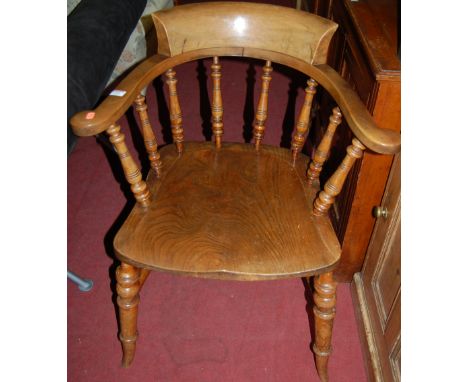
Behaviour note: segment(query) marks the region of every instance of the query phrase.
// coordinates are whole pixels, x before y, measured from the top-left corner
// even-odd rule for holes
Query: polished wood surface
[[[268,97],[269,85],[272,78],[271,75],[272,70],[271,61],[267,61],[263,68],[262,83],[261,93],[258,102],[253,132],[254,139],[254,143],[257,150],[259,149],[262,140],[264,135],[265,127],[266,129],[265,123],[267,118],[268,112]]]
[[[398,55],[398,40],[399,36],[398,23],[398,0],[367,0],[354,3],[349,1],[343,1],[343,5],[351,19],[362,47],[369,58],[369,63],[372,71],[376,73],[378,81],[386,79],[399,81],[401,64]]]
[[[182,118],[182,113],[178,97],[176,83],[177,85],[176,73],[171,67],[166,73],[166,82],[168,86],[169,90],[169,101],[170,117],[172,133],[173,139],[179,153],[181,153],[183,149],[183,143],[184,135],[183,137]]]
[[[213,90],[212,113],[212,126],[213,134],[215,139],[216,147],[219,148],[221,147],[221,140],[223,133],[223,108],[221,90],[221,66],[219,62],[219,57],[215,56],[213,59],[213,63],[211,67],[212,71],[211,75],[213,82]]]
[[[201,143],[186,142],[183,154],[179,157],[173,145],[165,146],[160,152],[166,169],[160,180],[150,173],[148,184],[155,200],[147,211],[138,208],[134,209],[115,238],[114,245],[118,257],[123,261],[140,267],[204,277],[249,280],[307,276],[332,268],[339,259],[340,247],[327,217],[315,217],[311,215],[313,198],[318,191],[317,185],[308,185],[305,176],[309,158],[301,154],[293,167],[290,152],[285,149],[262,145],[260,151],[256,151],[254,145],[224,143],[221,151],[209,142]]]
[[[87,118],[89,111],[79,112],[71,118],[70,122],[74,132],[79,136],[92,136],[106,130],[109,125],[122,116],[131,104],[140,91],[151,82],[154,78],[163,73],[175,65],[202,58],[226,55],[251,57],[273,61],[293,68],[313,78],[333,96],[354,135],[369,149],[377,153],[388,154],[399,152],[400,148],[400,133],[391,130],[379,128],[353,89],[337,72],[327,65],[310,65],[281,53],[274,53],[260,49],[222,48],[214,48],[187,53],[171,58],[165,58],[161,56],[154,56],[141,64],[124,79],[118,88],[126,92],[123,97],[109,96],[93,111],[94,115],[92,119]]]
[[[331,272],[327,272],[315,277],[314,280],[314,292],[313,296],[314,304],[313,310],[315,318],[315,339],[313,347],[313,351],[315,354],[317,371],[322,382],[328,382],[328,360],[331,353],[331,342],[333,323],[336,310],[336,283]]]
[[[141,124],[141,129],[144,140],[145,147],[147,152],[151,167],[154,169],[158,176],[161,175],[162,163],[158,151],[158,147],[155,135],[149,120],[147,111],[147,107],[144,96],[138,95],[135,101],[136,106],[136,110],[139,116]]]
[[[125,136],[122,134],[118,125],[115,124],[110,126],[107,130],[110,140],[119,156],[126,179],[131,186],[131,189],[138,203],[143,207],[148,207],[150,203],[150,193],[146,184],[142,177],[141,173],[131,155],[125,143]]]
[[[319,178],[323,165],[328,158],[330,154],[330,150],[332,142],[336,129],[341,122],[342,121],[341,116],[342,118],[341,112],[338,107],[333,108],[333,113],[330,117],[328,126],[326,131],[324,134],[320,143],[315,151],[307,172],[308,182],[311,183],[315,180]]]
[[[366,364],[369,381],[388,382],[400,381],[401,375],[401,257],[401,165],[400,154],[395,159],[380,208],[387,210],[387,216],[378,217],[368,249],[362,271],[355,274],[352,285],[353,297],[355,301],[355,307]]]
[[[324,188],[316,198],[314,202],[313,214],[317,216],[321,216],[325,214],[334,202],[336,196],[341,192],[344,182],[356,160],[362,157],[365,148],[359,140],[353,138],[352,145],[348,146],[346,155],[342,162],[325,184]]]
[[[315,80],[309,79],[307,83],[303,105],[301,109],[295,131],[292,138],[291,146],[293,161],[295,161],[299,153],[301,152],[308,134],[310,118],[311,109],[314,96],[316,92],[316,88],[318,84]]]
[[[139,299],[139,292],[140,288],[139,279],[139,271],[132,266],[123,262],[117,269],[116,273],[117,285],[117,304],[119,308],[120,329],[119,336],[123,350],[122,367],[129,367],[134,358],[136,346],[136,341],[138,336],[137,327],[137,318]]]
[[[331,21],[306,12],[297,11],[290,8],[263,4],[236,2],[207,2],[196,4],[189,4],[153,14],[158,38],[158,54],[170,57],[184,53],[205,48],[227,47],[260,48],[275,52],[280,52],[301,60],[309,64],[325,64],[330,39],[338,26]]]
[[[270,50],[260,47],[245,47],[229,46],[225,42],[214,48],[203,48],[199,47],[195,50],[185,51],[173,57],[169,58],[161,54],[152,57],[143,62],[122,81],[117,87],[125,93],[122,97],[110,96],[105,99],[94,112],[93,118],[87,118],[89,111],[80,112],[72,118],[70,122],[75,133],[80,136],[95,135],[105,130],[112,123],[123,115],[140,91],[157,76],[179,64],[201,58],[216,56],[242,56],[270,60],[297,69],[320,83],[336,101],[354,134],[369,149],[379,153],[393,153],[399,151],[400,141],[399,134],[389,130],[378,128],[367,110],[349,84],[340,77],[330,66],[322,64],[311,65],[301,59],[297,58],[288,51],[288,45],[277,44]],[[155,23],[165,34],[170,33],[170,28],[165,24],[175,22],[187,22],[187,18],[179,16],[174,18],[170,17],[163,18],[155,16]],[[239,7],[234,3],[205,3],[197,5],[204,6],[210,4],[210,12],[218,8],[224,12],[226,7],[231,9],[227,19],[235,20],[235,13]],[[280,14],[283,19],[287,12],[293,12],[291,16],[303,17],[303,14],[316,20],[316,16],[310,15],[287,8],[261,5],[262,12],[268,16],[270,7],[286,12]],[[275,23],[273,19],[268,19],[259,24],[252,21],[254,25],[284,30],[281,23]],[[191,10],[195,5],[179,6],[172,11],[179,11],[189,6]],[[218,26],[229,29],[234,21]],[[248,8],[252,5],[259,6],[261,4],[245,4]],[[166,16],[170,14],[167,10],[163,12]],[[197,27],[201,24],[198,19]],[[176,34],[182,32],[178,30]]]
[[[330,355],[336,284],[332,273],[340,260],[340,244],[327,213],[365,147],[377,153],[392,154],[400,150],[400,137],[398,133],[378,127],[352,87],[329,66],[323,63],[331,36],[336,28],[334,23],[303,12],[269,5],[219,2],[181,6],[154,15],[159,41],[159,53],[140,64],[118,86],[120,96],[110,95],[93,111],[84,111],[72,117],[71,124],[77,135],[90,136],[106,130],[119,156],[127,179],[138,202],[114,239],[114,250],[122,263],[116,272],[121,339],[124,353],[123,365],[128,366],[134,357],[137,332],[136,326],[139,291],[152,269],[197,277],[240,280],[258,280],[314,276],[315,353],[317,369],[322,382],[328,380],[327,363]],[[221,60],[223,56],[252,57],[266,61],[254,127],[254,142],[245,144],[221,142],[223,127],[223,107],[221,93]],[[307,176],[310,159],[300,152],[307,135],[312,98],[318,85],[322,85],[338,104],[332,117],[330,130],[335,130],[341,116],[346,120],[352,142],[339,165],[321,190],[319,179],[314,175]],[[268,92],[273,62],[288,66],[307,75],[310,79],[290,150],[261,144],[267,115]],[[212,114],[214,142],[184,142],[181,108],[177,94],[175,68],[178,64],[213,56],[212,75],[213,85]],[[169,92],[169,109],[174,144],[167,145],[159,151],[147,120],[146,107],[140,91],[158,76],[165,74]],[[152,168],[145,183],[126,146],[117,121],[134,102],[140,116],[143,134]],[[325,159],[318,155],[312,167],[315,174]],[[320,149],[323,153],[331,151],[326,138]]]

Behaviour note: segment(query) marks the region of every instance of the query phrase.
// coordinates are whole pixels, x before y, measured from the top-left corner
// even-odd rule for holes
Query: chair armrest
[[[70,119],[70,123],[75,134],[79,136],[90,136],[98,134],[106,130],[109,126],[117,121],[126,111],[134,101],[139,91],[150,81],[154,78],[158,68],[158,64],[168,58],[160,55],[154,55],[141,63],[124,78],[115,89],[124,92],[123,96],[109,95],[93,110],[85,110],[77,113]],[[164,67],[160,72],[164,72]]]
[[[326,64],[313,66],[319,72],[314,78],[322,84],[338,104],[350,128],[354,134],[366,147],[375,152],[383,154],[394,154],[400,151],[401,141],[400,133],[392,130],[379,128],[361,100],[356,93],[351,87],[334,69]]]
[[[379,128],[361,100],[348,83],[333,69],[327,65],[311,65],[298,60],[284,60],[287,56],[275,53],[276,62],[288,64],[317,80],[330,94],[336,101],[353,133],[366,147],[375,152],[383,154],[393,154],[400,151],[401,142],[400,133],[392,130]],[[155,55],[140,63],[116,88],[125,92],[123,96],[109,95],[94,111],[86,110],[78,113],[71,118],[70,122],[75,134],[79,136],[88,136],[95,135],[104,131],[121,117],[131,105],[140,90],[154,78],[172,67],[184,62],[217,54],[215,49],[203,49],[199,51],[190,52],[171,58],[161,55]],[[228,55],[235,55],[242,56],[248,49],[232,48]],[[255,56],[253,53],[245,56]]]

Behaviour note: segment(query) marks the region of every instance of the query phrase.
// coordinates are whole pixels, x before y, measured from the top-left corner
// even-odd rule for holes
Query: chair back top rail
[[[83,111],[71,118],[70,122],[74,132],[79,136],[90,136],[104,131],[121,117],[136,99],[142,89],[158,76],[180,64],[199,59],[216,56],[233,56],[255,58],[281,64],[297,70],[312,78],[325,88],[337,103],[354,135],[369,149],[377,153],[392,154],[400,151],[400,134],[394,131],[378,128],[364,105],[357,95],[343,78],[325,63],[330,40],[337,28],[337,24],[327,19],[308,13],[285,7],[263,4],[236,2],[214,2],[185,5],[154,13],[153,18],[156,27],[158,39],[158,54],[142,62],[118,85],[119,93],[107,97],[94,111]]]
[[[79,136],[92,136],[104,131],[121,117],[133,103],[141,90],[157,77],[173,67],[186,62],[216,56],[230,56],[247,57],[272,61],[295,69],[314,79],[322,85],[335,100],[354,135],[369,149],[375,152],[385,154],[393,154],[400,151],[400,133],[391,130],[379,128],[375,123],[365,106],[352,88],[334,69],[327,65],[312,65],[284,54],[258,49],[230,47],[226,48],[211,48],[188,52],[170,58],[157,54],[147,59],[137,66],[116,88],[123,91],[118,95],[110,95],[94,110],[85,110],[74,115],[70,121],[74,133]]]
[[[239,2],[209,2],[197,4],[189,4],[157,12],[152,15],[156,27],[158,42],[158,53],[165,56],[172,57],[183,53],[206,48],[230,47],[249,48],[258,48],[285,54],[304,61],[310,64],[322,64],[326,62],[329,43],[338,25],[332,21],[307,12],[299,11],[295,9],[267,4],[262,4]]]

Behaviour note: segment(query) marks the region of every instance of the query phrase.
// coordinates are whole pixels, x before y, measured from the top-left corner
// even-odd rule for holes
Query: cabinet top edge
[[[397,10],[396,1],[375,1],[374,7],[371,6],[372,1],[368,0],[361,0],[356,2],[348,0],[342,0],[359,38],[372,67],[377,79],[396,80],[400,80],[401,64],[397,56],[397,45],[398,27],[396,22],[398,9]],[[395,13],[394,18],[388,16],[386,20],[382,19],[383,9],[384,4],[387,7],[395,3],[394,11]],[[391,32],[386,33],[383,27],[385,22]],[[393,39],[389,37],[389,34],[395,35]],[[376,9],[382,11],[380,14],[375,11]]]

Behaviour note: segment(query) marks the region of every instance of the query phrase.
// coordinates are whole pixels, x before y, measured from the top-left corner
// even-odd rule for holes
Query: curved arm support
[[[217,48],[213,49],[203,49],[179,55],[175,57],[171,58],[157,54],[145,60],[133,69],[122,81],[116,88],[116,89],[126,92],[122,97],[110,95],[103,100],[94,110],[88,110],[82,111],[74,115],[70,120],[73,131],[77,136],[90,136],[98,134],[106,130],[109,126],[117,121],[127,110],[130,107],[141,90],[157,77],[173,67],[183,63],[195,60],[215,56],[219,52],[227,56],[243,56],[242,52],[243,48]]]
[[[110,95],[99,104],[95,110],[84,110],[74,115],[70,120],[73,131],[77,136],[90,136],[98,134],[106,130],[111,124],[116,122],[126,111],[132,104],[135,100],[141,87],[140,84],[147,84],[155,77],[152,77],[153,68],[157,67],[164,61],[165,57],[158,55],[154,55],[144,61],[131,71],[116,88],[125,92],[122,97]]]
[[[317,65],[316,68],[321,75],[315,77],[326,89],[335,100],[343,114],[350,128],[354,134],[366,147],[375,152],[383,154],[394,154],[400,151],[401,141],[400,133],[389,129],[379,128],[357,94],[345,80],[333,69],[327,65]]]
[[[229,48],[216,48],[202,49],[181,54],[170,58],[160,55],[155,55],[142,62],[118,85],[117,89],[127,92],[121,97],[117,96],[109,96],[93,111],[82,111],[71,118],[70,122],[76,135],[81,136],[88,136],[95,135],[105,130],[122,116],[134,101],[139,91],[155,78],[169,69],[186,62],[213,56],[233,56],[248,57],[271,61],[291,67],[313,78],[328,91],[335,100],[353,133],[368,149],[381,154],[393,154],[400,151],[400,132],[379,128],[356,93],[344,79],[333,69],[327,65],[311,65],[306,62],[281,53],[251,48],[227,47]]]

